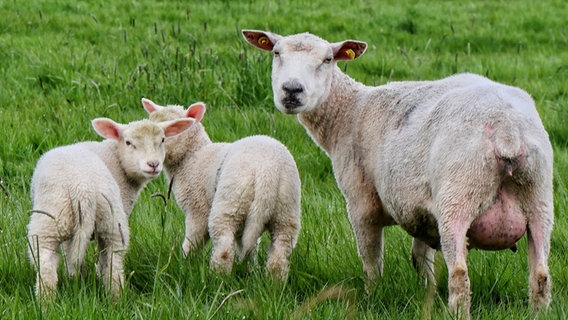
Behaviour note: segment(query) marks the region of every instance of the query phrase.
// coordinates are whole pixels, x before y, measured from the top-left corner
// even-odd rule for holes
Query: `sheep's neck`
[[[115,180],[120,187],[121,198],[122,200],[124,212],[129,215],[140,190],[141,190],[148,181],[139,181],[128,176],[122,165],[118,160],[118,142],[108,139],[107,140],[94,144],[96,147],[91,149],[96,152],[107,167]]]
[[[187,130],[178,136],[173,138],[171,146],[176,146],[168,149],[164,163],[167,175],[169,179],[176,174],[178,170],[182,168],[182,164],[186,162],[186,159],[191,157],[194,154],[206,146],[213,143],[202,125],[199,123],[194,125],[188,130]]]
[[[298,119],[302,123],[313,139],[319,146],[329,154],[332,154],[335,148],[339,145],[342,139],[351,135],[354,110],[357,105],[357,96],[360,91],[365,90],[365,86],[346,75],[337,67],[334,71],[330,93],[327,99],[311,111],[299,114]]]

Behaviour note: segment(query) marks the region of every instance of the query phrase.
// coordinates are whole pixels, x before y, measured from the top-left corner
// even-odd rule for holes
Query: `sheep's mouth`
[[[285,97],[282,101],[282,106],[283,104],[286,113],[291,114],[296,114],[300,112],[299,108],[303,106],[303,104],[300,100],[295,97]]]
[[[157,170],[159,171],[149,171],[147,170],[143,172],[148,176],[153,177],[155,177],[159,175],[161,171]]]

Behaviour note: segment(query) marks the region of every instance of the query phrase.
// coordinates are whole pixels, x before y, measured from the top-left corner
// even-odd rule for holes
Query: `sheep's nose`
[[[283,82],[282,88],[284,92],[288,95],[292,96],[303,92],[304,90],[303,86],[299,83],[296,81],[288,81],[284,83]]]
[[[151,161],[147,162],[147,165],[153,169],[154,169],[154,171],[156,170],[159,165],[159,162],[157,161]]]

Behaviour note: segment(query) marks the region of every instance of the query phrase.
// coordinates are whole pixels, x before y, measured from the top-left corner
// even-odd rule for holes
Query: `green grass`
[[[549,265],[554,282],[552,307],[538,318],[568,318],[567,233],[568,177],[568,36],[564,1],[536,1],[418,2],[345,0],[255,1],[125,1],[29,1],[7,0],[0,3],[0,176],[7,195],[0,189],[0,319],[117,319],[246,318],[259,319],[342,318],[383,319],[450,318],[447,312],[447,273],[440,254],[437,259],[440,286],[432,297],[421,285],[410,263],[410,237],[397,227],[386,230],[385,276],[366,291],[354,237],[347,217],[344,200],[336,185],[328,158],[310,139],[294,117],[282,115],[273,106],[270,84],[270,56],[245,44],[240,35],[240,29],[267,29],[284,34],[308,31],[335,42],[349,38],[365,41],[370,45],[364,57],[340,67],[362,83],[379,85],[392,80],[436,79],[458,72],[473,72],[526,89],[534,98],[555,149],[555,221]],[[126,261],[127,287],[118,300],[109,300],[94,272],[95,249],[90,247],[84,277],[69,280],[62,271],[57,300],[45,308],[36,302],[33,292],[35,274],[26,256],[26,227],[31,207],[29,183],[37,159],[48,149],[82,140],[100,140],[89,126],[92,118],[105,116],[124,123],[146,117],[139,100],[145,96],[159,103],[189,104],[199,100],[207,103],[208,111],[203,122],[214,141],[232,141],[251,134],[269,134],[286,144],[294,155],[301,172],[303,228],[292,258],[289,282],[280,286],[263,275],[262,265],[239,265],[231,276],[219,276],[208,270],[209,245],[189,259],[182,259],[183,214],[172,201],[166,207],[150,195],[167,189],[162,178],[153,182],[141,194],[130,219],[131,245]],[[518,253],[472,251],[468,259],[472,291],[472,313],[475,318],[508,319],[528,319],[534,317],[528,306],[526,238],[521,240]],[[258,262],[265,262],[267,238],[263,238]]]

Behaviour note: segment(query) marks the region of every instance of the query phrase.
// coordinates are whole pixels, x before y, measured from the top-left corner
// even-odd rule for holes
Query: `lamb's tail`
[[[86,250],[94,231],[94,221],[91,221],[94,217],[96,213],[96,203],[87,199],[71,199],[71,206],[75,222],[75,225],[73,237],[65,245],[65,257],[69,272],[72,276],[84,262]]]
[[[265,230],[273,214],[274,209],[278,200],[278,189],[273,180],[267,177],[277,177],[278,172],[273,171],[271,172],[257,172],[254,185],[254,196],[248,214],[246,218],[241,240],[241,245],[238,256],[241,262],[248,254],[256,254],[256,249],[261,236]]]

